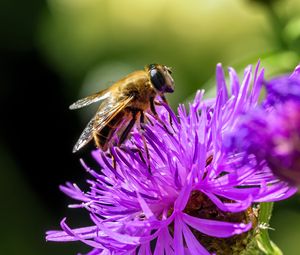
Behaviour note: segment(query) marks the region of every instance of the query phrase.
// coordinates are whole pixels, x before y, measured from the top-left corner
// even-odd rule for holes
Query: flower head
[[[300,65],[295,68],[294,72],[290,75],[285,75],[278,77],[266,82],[267,97],[265,101],[264,100],[264,105],[270,106],[287,101],[288,100],[293,100],[300,101]]]
[[[240,152],[244,152],[244,156],[248,159],[253,156],[259,163],[267,165],[275,175],[293,185],[300,185],[300,90],[300,66],[298,66],[292,74],[279,77],[266,82],[267,97],[263,102],[261,106],[245,113],[238,121],[238,123],[234,130],[226,137],[228,150],[235,153]]]
[[[237,171],[231,167],[232,163],[241,165],[244,159],[243,155],[238,154],[228,157],[224,145],[224,134],[236,126],[236,119],[243,113],[256,107],[263,79],[263,72],[256,67],[253,80],[250,65],[245,71],[244,78],[240,84],[234,69],[229,69],[231,94],[228,92],[222,68],[219,64],[217,70],[217,98],[212,100],[203,100],[204,91],[198,91],[193,103],[189,105],[188,110],[181,104],[178,109],[178,117],[166,104],[158,110],[160,117],[166,124],[166,128],[148,114],[149,123],[144,126],[144,132],[134,131],[130,138],[122,148],[114,147],[111,152],[113,158],[100,151],[94,151],[93,156],[102,167],[102,173],[91,170],[83,162],[84,166],[94,179],[88,181],[91,190],[85,193],[76,186],[69,183],[60,189],[69,196],[81,202],[73,207],[87,208],[93,224],[88,228],[70,229],[63,219],[61,223],[62,231],[49,231],[46,240],[57,241],[70,241],[79,240],[93,247],[91,254],[209,254],[224,249],[224,239],[220,243],[220,238],[230,238],[226,240],[237,247],[238,239],[232,239],[250,230],[253,226],[247,211],[252,210],[252,202],[273,201],[283,199],[291,195],[296,191],[284,182],[279,182],[266,165],[258,168],[256,164],[246,164]],[[143,140],[143,135],[146,141],[150,157],[148,161]],[[228,255],[234,252],[226,250]],[[211,246],[212,242],[220,245]],[[169,123],[169,115],[173,121]]]

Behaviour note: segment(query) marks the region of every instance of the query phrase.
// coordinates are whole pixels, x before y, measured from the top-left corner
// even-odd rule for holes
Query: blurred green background
[[[0,160],[1,174],[0,178],[1,212],[0,253],[9,255],[22,254],[74,254],[87,251],[87,247],[75,243],[61,244],[44,242],[44,232],[49,229],[56,229],[61,218],[68,215],[70,226],[84,226],[86,221],[84,211],[67,209],[67,204],[72,201],[58,191],[58,185],[70,180],[83,185],[87,175],[79,164],[79,159],[82,155],[93,164],[85,150],[78,155],[71,154],[73,145],[92,113],[92,107],[76,112],[68,112],[68,105],[77,99],[106,87],[121,77],[150,63],[160,63],[173,67],[176,91],[168,97],[174,109],[179,102],[183,102],[199,88],[205,88],[213,94],[214,71],[217,63],[222,62],[224,67],[232,66],[241,72],[247,63],[254,63],[260,58],[267,69],[267,76],[290,71],[300,62],[300,4],[299,0],[160,0],[32,0],[22,1],[0,0],[0,114],[1,118],[0,147]],[[299,255],[300,225],[300,201],[298,195],[291,199],[276,204],[271,226],[276,230],[270,232],[273,239],[287,255]]]

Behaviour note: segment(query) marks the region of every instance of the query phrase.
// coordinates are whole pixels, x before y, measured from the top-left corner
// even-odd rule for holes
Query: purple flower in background
[[[251,66],[247,67],[241,84],[234,69],[229,68],[230,84],[230,93],[227,89],[224,75],[221,65],[217,65],[217,99],[203,100],[203,91],[198,92],[193,103],[189,105],[188,110],[182,105],[178,109],[178,116],[167,106],[160,107],[159,112],[161,118],[166,124],[168,131],[149,114],[148,118],[152,121],[145,125],[145,136],[150,156],[148,163],[141,134],[136,130],[122,148],[112,147],[112,154],[116,162],[115,168],[111,158],[101,151],[94,151],[93,156],[103,168],[101,172],[91,170],[83,163],[87,171],[92,175],[93,179],[88,181],[91,190],[83,192],[75,185],[69,184],[60,188],[64,193],[81,202],[71,207],[85,208],[89,212],[92,223],[89,227],[71,229],[64,220],[60,223],[63,231],[49,231],[46,239],[50,241],[81,241],[94,248],[89,254],[179,254],[204,254],[219,253],[220,248],[227,254],[232,254],[231,246],[236,246],[238,242],[236,238],[240,236],[244,239],[253,225],[248,213],[254,202],[264,202],[281,200],[291,196],[297,190],[284,182],[279,182],[265,163],[260,164],[252,157],[246,165],[244,153],[227,154],[228,140],[224,139],[224,135],[232,131],[238,124],[237,120],[245,113],[257,107],[258,99],[263,82],[263,73],[257,65],[252,78]],[[239,165],[238,171],[231,165]],[[213,245],[219,241],[220,246]],[[168,121],[171,115],[172,124]],[[239,248],[244,250],[245,246]]]
[[[300,101],[300,65],[296,67],[294,71],[290,76],[286,75],[281,76],[273,79],[267,82],[266,83],[267,97],[264,103],[266,105],[273,105],[284,102],[288,100],[293,100]]]
[[[274,174],[291,185],[300,186],[300,66],[298,66],[290,76],[287,75],[265,82],[267,93],[266,99],[262,102],[262,106],[247,112],[240,118],[235,128],[226,138],[228,151],[232,153],[243,153],[248,163],[250,157],[254,157],[261,164],[266,165],[271,169]]]

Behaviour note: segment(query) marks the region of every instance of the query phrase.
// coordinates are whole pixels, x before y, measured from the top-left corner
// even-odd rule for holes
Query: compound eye
[[[150,78],[151,82],[156,89],[160,91],[164,91],[165,83],[166,83],[165,80],[164,75],[157,69],[155,68],[150,70]]]

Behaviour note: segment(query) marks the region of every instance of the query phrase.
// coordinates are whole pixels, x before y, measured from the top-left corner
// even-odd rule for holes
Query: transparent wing
[[[73,153],[77,152],[79,150],[89,142],[91,141],[93,137],[92,132],[93,134],[94,125],[96,117],[95,115],[89,122],[80,136],[77,142],[73,148]]]
[[[129,97],[124,99],[113,103],[104,104],[100,105],[100,106],[95,117],[94,128],[94,129],[99,131],[100,130],[106,125],[121,111],[126,108],[131,101],[132,101],[133,97]]]
[[[133,98],[134,97],[130,97],[123,100],[116,102],[109,102],[105,103],[105,102],[101,104],[95,116],[89,122],[79,138],[77,142],[73,148],[73,153],[74,153],[79,150],[83,147],[89,142],[93,139],[93,132],[101,130],[108,123],[121,111],[124,109]]]
[[[103,90],[87,97],[81,99],[77,101],[71,105],[68,108],[72,110],[81,108],[104,99],[108,98],[110,95],[110,93],[108,89],[104,89],[106,90]]]

